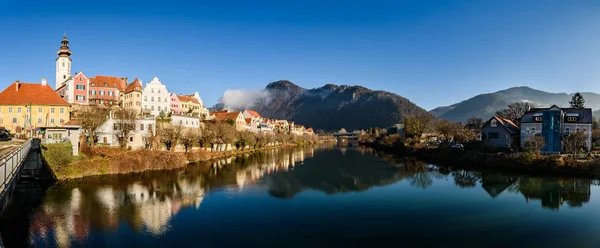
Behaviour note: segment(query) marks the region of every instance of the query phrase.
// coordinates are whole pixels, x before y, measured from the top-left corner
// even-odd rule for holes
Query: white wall
[[[200,126],[200,118],[197,118],[189,116],[172,115],[171,118],[171,125],[175,126],[179,126],[190,128],[199,128]]]
[[[170,94],[167,89],[166,86],[161,83],[157,77],[154,77],[152,81],[146,84],[146,86],[143,91],[142,98],[142,108],[148,110],[155,116],[159,116],[160,112],[163,111],[167,114],[171,111]]]

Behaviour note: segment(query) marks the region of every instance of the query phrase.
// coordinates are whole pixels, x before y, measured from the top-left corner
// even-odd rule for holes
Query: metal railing
[[[7,154],[0,158],[0,187],[2,194],[6,187],[11,181],[21,167],[27,156],[31,148],[31,139],[16,149],[13,150]]]

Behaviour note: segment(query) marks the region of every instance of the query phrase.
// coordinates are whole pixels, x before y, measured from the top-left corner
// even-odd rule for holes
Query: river
[[[278,150],[190,166],[178,171],[145,173],[125,176],[109,176],[44,185],[22,182],[0,220],[0,233],[6,247],[317,247],[391,246],[448,247],[488,246],[501,247],[597,247],[600,242],[600,200],[597,181],[583,178],[557,178],[502,174],[483,171],[455,171],[412,160],[406,160],[359,148],[322,147]]]

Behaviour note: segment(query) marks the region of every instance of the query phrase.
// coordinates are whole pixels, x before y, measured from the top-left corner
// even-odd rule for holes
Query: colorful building
[[[127,86],[122,95],[122,102],[123,102],[122,106],[125,108],[135,109],[137,113],[141,113],[142,109],[142,90],[141,81],[136,77],[132,83]]]
[[[40,127],[52,127],[63,126],[70,118],[70,108],[69,103],[59,96],[44,80],[41,84],[25,83],[17,81],[9,86],[0,93],[0,125],[9,129],[14,133],[24,133],[28,132],[35,135]]]
[[[118,105],[120,100],[119,96],[125,89],[127,85],[127,77],[101,76],[97,76],[90,79],[89,90],[89,104],[101,104],[109,106],[112,105]]]

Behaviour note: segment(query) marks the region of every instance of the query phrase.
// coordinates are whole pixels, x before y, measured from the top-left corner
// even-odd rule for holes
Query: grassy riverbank
[[[526,152],[509,154],[503,153],[488,153],[476,151],[463,150],[446,147],[440,147],[404,146],[404,144],[398,143],[382,145],[375,142],[362,143],[362,145],[393,155],[405,157],[413,157],[428,163],[444,166],[462,169],[483,169],[504,172],[522,173],[538,175],[584,176],[587,177],[600,177],[600,160],[583,157],[576,159],[566,155],[542,155]]]
[[[124,174],[136,173],[148,171],[169,170],[177,169],[195,163],[259,152],[272,149],[278,149],[290,147],[296,147],[303,144],[288,144],[258,148],[254,148],[217,152],[200,151],[182,152],[158,151],[154,150],[142,149],[134,151],[112,147],[96,147],[90,148],[80,155],[76,156],[71,156],[71,144],[49,144],[43,146],[42,153],[44,159],[52,173],[59,180],[75,179],[92,176]]]

